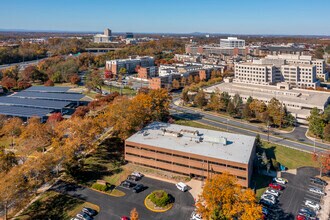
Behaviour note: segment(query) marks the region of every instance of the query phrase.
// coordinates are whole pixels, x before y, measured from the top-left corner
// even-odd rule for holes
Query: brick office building
[[[192,127],[156,122],[154,122],[125,140],[125,160],[132,163],[189,176],[201,178],[210,178],[212,175],[227,172],[237,177],[238,183],[244,187],[250,187],[253,168],[253,163],[255,152],[255,137],[203,129],[197,129]]]

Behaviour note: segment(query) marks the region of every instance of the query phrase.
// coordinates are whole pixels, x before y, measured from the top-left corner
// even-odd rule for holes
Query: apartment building
[[[153,77],[158,76],[158,70],[157,66],[153,66],[149,67],[140,67],[138,70],[138,78],[145,79],[149,79]]]
[[[198,129],[191,127],[158,122],[154,122],[125,140],[125,160],[131,163],[179,174],[202,179],[210,178],[215,174],[220,174],[226,172],[236,177],[239,184],[245,187],[251,186],[251,182],[255,152],[255,137],[243,135],[204,129]]]
[[[134,73],[137,66],[144,67],[149,67],[154,66],[154,58],[149,56],[141,57],[138,56],[134,58],[130,57],[127,59],[118,59],[114,60],[106,61],[106,70],[111,71],[113,75],[114,74],[118,74],[118,73],[121,68],[125,68],[128,74]]]
[[[274,84],[276,81],[276,75],[275,77],[276,71],[275,66],[271,65],[260,64],[252,63],[239,63],[235,65],[235,73],[234,82],[238,82],[250,84],[256,84],[267,85]]]

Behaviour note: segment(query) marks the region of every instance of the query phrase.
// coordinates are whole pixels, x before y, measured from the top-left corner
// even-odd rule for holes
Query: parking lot
[[[297,174],[286,173],[282,173],[282,177],[288,180],[288,182],[285,186],[285,189],[280,194],[278,204],[271,208],[270,207],[271,212],[267,219],[295,219],[298,213],[300,208],[309,208],[304,204],[306,200],[310,200],[319,203],[322,209],[321,195],[318,195],[307,190],[311,187],[323,188],[318,185],[310,182],[310,177],[318,176],[319,172],[317,169],[313,168],[306,167],[302,167],[297,169]]]
[[[90,189],[68,183],[62,182],[53,187],[53,190],[73,196],[87,201],[97,205],[100,207],[100,213],[94,217],[96,220],[113,219],[119,219],[123,216],[129,216],[132,209],[136,208],[139,214],[139,220],[161,220],[166,219],[170,220],[172,219],[189,220],[190,216],[194,209],[194,200],[192,196],[189,192],[182,192],[178,190],[174,184],[144,177],[137,183],[141,183],[149,188],[139,193],[134,193],[132,189],[128,189],[124,187],[119,186],[118,189],[126,193],[126,195],[122,197],[114,197],[94,191]],[[153,190],[163,189],[174,197],[175,201],[174,206],[168,211],[164,213],[157,213],[149,211],[144,205],[144,198],[153,191]]]

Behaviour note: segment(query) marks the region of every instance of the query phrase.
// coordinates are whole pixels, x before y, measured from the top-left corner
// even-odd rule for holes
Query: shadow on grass
[[[77,172],[74,176],[74,179],[79,183],[83,184],[90,185],[97,180],[101,179],[105,176],[110,176],[122,172],[122,168],[119,167],[124,164],[124,157],[123,159],[124,151],[124,143],[118,138],[108,138],[103,141],[95,151],[86,156],[83,160],[83,166]]]
[[[45,219],[70,219],[70,216],[67,215],[67,211],[70,210],[74,209],[77,205],[79,205],[83,203],[83,201],[64,195],[53,192],[49,191],[51,192],[47,192],[47,196],[34,202],[27,210],[22,213],[22,219],[44,220]]]

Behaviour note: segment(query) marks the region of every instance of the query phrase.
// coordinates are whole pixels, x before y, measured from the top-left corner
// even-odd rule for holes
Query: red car
[[[296,220],[306,220],[309,219],[304,216],[302,215],[297,215],[296,218]]]
[[[125,216],[123,216],[122,215],[121,220],[129,220],[129,217]]]
[[[270,182],[269,187],[277,190],[283,190],[284,188],[280,185],[276,183],[271,183]]]

